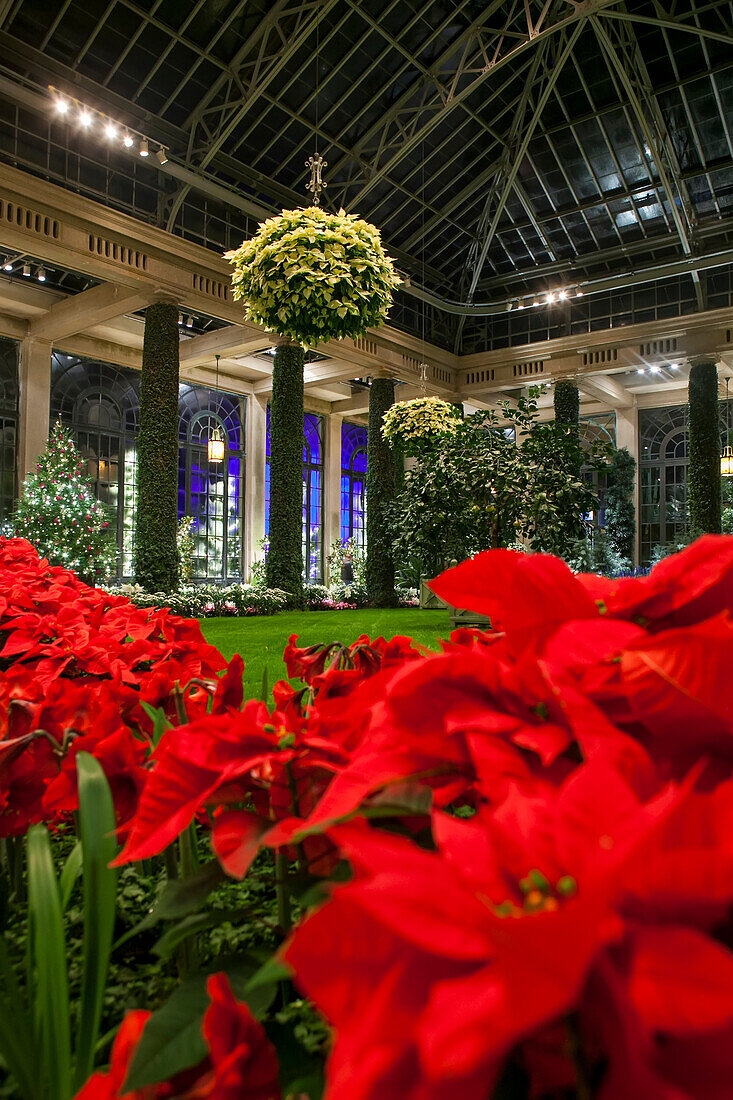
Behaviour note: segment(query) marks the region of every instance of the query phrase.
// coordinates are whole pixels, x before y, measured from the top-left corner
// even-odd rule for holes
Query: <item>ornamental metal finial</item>
[[[315,206],[320,206],[320,193],[328,186],[322,174],[327,165],[320,153],[316,153],[315,156],[311,156],[305,163],[307,168],[309,168],[311,173],[311,178],[305,188],[313,193],[313,202]]]

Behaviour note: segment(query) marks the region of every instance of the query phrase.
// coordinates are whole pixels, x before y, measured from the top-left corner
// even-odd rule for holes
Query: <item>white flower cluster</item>
[[[378,229],[354,215],[334,214],[316,207],[285,211],[263,223],[254,237],[226,254],[234,269],[232,278],[234,298],[246,301],[245,318],[304,345],[362,335],[368,328],[383,323],[392,301],[392,294],[399,282],[392,261],[384,251]]]
[[[384,415],[382,429],[384,437],[393,445],[398,442],[404,446],[417,441],[422,441],[454,431],[461,420],[460,414],[455,407],[435,396],[430,396],[397,403],[390,407]]]

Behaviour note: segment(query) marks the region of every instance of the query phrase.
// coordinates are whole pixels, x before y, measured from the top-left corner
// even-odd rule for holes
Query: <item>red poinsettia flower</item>
[[[334,838],[352,862],[356,877],[298,929],[285,952],[302,990],[321,1007],[335,1028],[335,1046],[329,1063],[326,1100],[444,1100],[449,1097],[484,1100],[514,1066],[529,1080],[530,1096],[546,1096],[549,1082],[573,1087],[579,1071],[600,1084],[599,1096],[683,1096],[692,1078],[686,1059],[700,1066],[713,1041],[733,1032],[733,955],[715,934],[733,898],[733,863],[729,857],[733,784],[724,784],[708,796],[672,786],[647,802],[605,764],[580,767],[558,790],[546,788],[531,799],[519,792],[469,822],[436,815],[437,854],[361,824],[341,827]],[[730,1060],[724,1047],[702,1077],[712,1096],[724,1096]],[[626,1042],[615,1042],[625,1028]]]
[[[94,1074],[78,1094],[75,1100],[280,1100],[277,1056],[261,1025],[255,1020],[246,1004],[236,1001],[225,974],[215,974],[207,980],[207,990],[211,1002],[203,1018],[202,1029],[209,1051],[207,1059],[198,1066],[178,1074],[169,1081],[130,1092],[123,1089],[131,1061],[150,1015],[144,1011],[129,1012],[123,1022],[113,1045],[109,1072]]]

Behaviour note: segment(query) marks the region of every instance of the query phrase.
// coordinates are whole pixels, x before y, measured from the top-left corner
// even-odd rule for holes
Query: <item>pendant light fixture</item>
[[[219,463],[224,460],[225,448],[225,440],[222,432],[218,425],[212,429],[208,442],[207,449],[208,461],[211,463]],[[220,357],[217,353],[216,358],[216,390],[218,393],[219,383],[219,363]]]
[[[729,378],[726,376],[726,444],[723,450],[721,458],[721,476],[728,477],[733,476],[733,448],[730,444],[730,408],[728,396],[729,384]]]

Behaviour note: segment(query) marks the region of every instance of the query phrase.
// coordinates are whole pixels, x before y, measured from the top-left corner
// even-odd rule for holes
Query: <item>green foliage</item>
[[[303,385],[304,351],[298,344],[282,343],[277,348],[273,368],[271,409],[270,512],[270,545],[266,565],[267,587],[281,589],[291,594],[294,606],[299,607],[303,604],[302,510],[303,506]]]
[[[22,989],[5,945],[0,948],[0,1055],[14,1078],[24,1100],[70,1100],[92,1070],[97,1049],[110,956],[116,904],[116,872],[107,866],[116,854],[114,809],[108,784],[99,762],[81,751],[77,756],[81,844],[73,848],[61,875],[57,876],[50,836],[44,825],[32,826],[27,837],[28,895],[29,924],[24,981]],[[82,962],[77,1033],[73,1047],[71,1038],[74,1005],[70,996],[70,970],[64,913],[80,869],[83,886]]]
[[[329,577],[329,582],[331,590],[338,589],[342,585],[341,576],[341,570],[345,557],[350,557],[354,579],[353,587],[357,589],[366,589],[366,555],[364,550],[356,545],[354,538],[346,540],[338,539],[332,543],[330,553],[328,557]]]
[[[725,534],[733,534],[733,477],[721,477],[721,531]]]
[[[705,533],[720,533],[721,527],[719,403],[717,368],[715,362],[711,360],[693,363],[689,377],[689,461],[688,478],[690,529],[693,537]]]
[[[555,383],[553,397],[556,423],[568,426],[577,430],[579,421],[580,398],[577,385],[569,380],[560,380]]]
[[[136,580],[149,591],[174,591],[178,584],[177,511],[178,465],[178,405],[179,359],[178,310],[172,303],[157,302],[147,308],[145,325],[138,448],[137,497],[134,556],[134,572]]]
[[[91,482],[82,472],[82,459],[73,442],[73,434],[58,421],[52,428],[45,454],[40,457],[35,471],[26,477],[16,509],[14,523],[16,534],[32,543],[51,564],[63,566],[87,579],[96,580],[114,574],[117,549],[112,539],[108,515],[103,506],[95,498]]]
[[[269,537],[264,537],[258,541],[258,547],[262,553],[262,557],[253,562],[250,571],[250,582],[252,585],[265,587],[266,583],[266,560],[269,549]]]
[[[246,300],[246,319],[305,345],[362,335],[368,327],[383,324],[398,282],[391,259],[384,253],[378,229],[354,215],[330,213],[315,206],[307,209],[288,210],[264,222],[255,236],[226,255],[235,270],[232,278],[235,298]]]
[[[575,541],[565,559],[569,566],[576,572],[590,572],[609,577],[617,577],[629,574],[632,569],[631,557],[620,554],[614,547],[605,531],[597,529],[587,533],[585,537]]]
[[[437,397],[432,396],[395,403],[383,416],[382,433],[392,447],[400,446],[404,455],[419,455],[425,445],[430,446],[434,439],[444,434],[454,431],[461,418],[457,408]]]
[[[636,467],[635,459],[625,447],[612,451],[608,476],[608,486],[606,498],[606,533],[608,542],[614,552],[630,562],[633,558],[636,533],[636,511],[634,501],[634,494]]]
[[[177,544],[179,560],[179,581],[183,584],[189,583],[193,576],[194,570],[195,541],[194,534],[195,520],[190,516],[184,516],[178,524],[177,537]]]
[[[538,421],[536,390],[520,398],[516,408],[505,405],[502,416],[492,411],[477,413],[464,419],[452,434],[440,437],[405,476],[405,486],[389,510],[395,559],[402,562],[420,560],[423,573],[435,575],[453,559],[462,560],[483,549],[510,545],[522,537],[536,550],[567,551],[571,541],[585,535],[584,516],[594,507],[594,495],[577,474],[583,456],[576,437],[558,424]]]
[[[392,551],[392,535],[390,527],[390,506],[395,494],[395,464],[393,454],[382,433],[383,416],[394,403],[394,380],[385,378],[376,378],[371,383],[370,394],[367,454],[367,532],[366,583],[368,598],[375,606],[393,607],[396,602],[394,583],[394,561]]]

